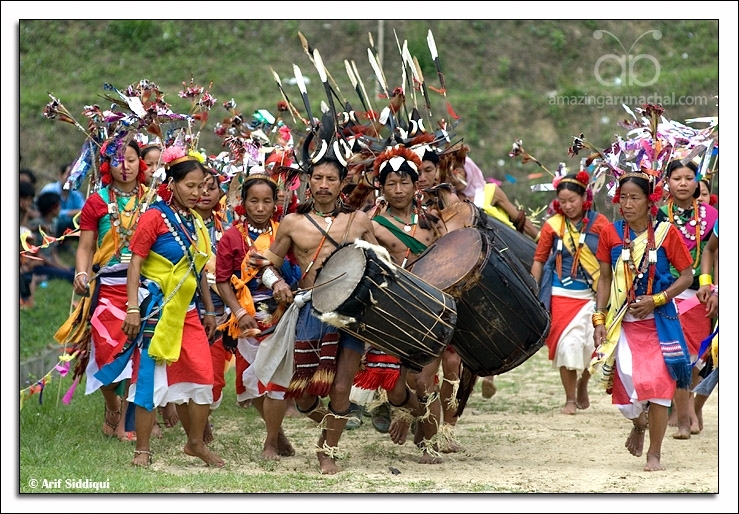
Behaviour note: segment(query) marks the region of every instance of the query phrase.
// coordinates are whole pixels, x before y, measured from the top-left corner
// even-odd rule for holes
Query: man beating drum
[[[370,220],[364,212],[358,211],[351,212],[338,201],[342,180],[347,175],[346,156],[334,154],[332,142],[334,131],[328,130],[325,139],[316,146],[329,151],[308,156],[309,136],[303,148],[303,166],[309,177],[308,184],[312,198],[299,206],[297,212],[284,217],[278,229],[273,243],[264,255],[272,264],[264,274],[263,282],[273,289],[275,300],[289,304],[295,300],[300,306],[295,334],[295,362],[297,370],[289,386],[287,395],[296,398],[297,409],[325,427],[321,432],[316,449],[321,474],[336,474],[339,470],[336,461],[338,443],[350,413],[349,393],[364,350],[364,343],[332,326],[323,323],[311,313],[310,293],[301,293],[294,297],[290,287],[276,272],[288,251],[294,254],[303,273],[298,285],[302,290],[313,287],[317,270],[331,253],[344,242],[360,239],[373,244],[377,243]],[[328,413],[323,412],[320,398],[329,396]],[[330,127],[332,119],[324,117],[321,124]],[[291,344],[288,351],[294,351]]]

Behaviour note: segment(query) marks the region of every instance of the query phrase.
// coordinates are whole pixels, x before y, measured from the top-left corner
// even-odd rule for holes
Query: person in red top
[[[592,210],[592,193],[588,188],[590,177],[585,171],[555,178],[557,198],[554,202],[556,213],[548,219],[542,228],[530,274],[539,282],[539,298],[551,313],[551,327],[546,342],[549,349],[549,359],[559,371],[567,400],[560,413],[574,415],[578,409],[587,409],[589,405],[588,386],[590,375],[588,369],[593,352],[591,319],[595,306],[595,291],[600,271],[595,255],[598,245],[600,232],[609,222],[605,216]]]
[[[123,348],[128,338],[121,328],[121,322],[125,316],[127,296],[126,289],[126,276],[131,256],[129,244],[143,210],[146,189],[143,184],[146,165],[141,159],[138,145],[133,141],[126,143],[121,137],[112,137],[102,145],[100,170],[102,186],[85,201],[80,217],[80,232],[76,258],[73,288],[75,293],[84,297],[67,321],[54,335],[58,342],[87,346],[87,336],[92,339],[89,345],[89,358],[85,371],[87,376],[85,394],[91,394],[100,389],[105,401],[105,415],[102,430],[106,436],[129,440],[136,438],[131,426],[126,432],[123,421],[126,414],[125,392],[122,399],[117,392],[117,386],[131,377],[131,367],[127,366],[110,384],[104,385],[93,376],[99,369],[112,361]],[[86,338],[78,329],[89,325],[90,329]]]
[[[273,329],[285,307],[278,307],[271,290],[263,284],[261,278],[263,270],[255,268],[249,264],[249,252],[252,248],[261,253],[272,245],[279,223],[272,219],[277,208],[278,185],[266,174],[254,174],[246,177],[241,187],[242,204],[239,214],[241,218],[226,231],[218,244],[216,263],[216,284],[223,302],[230,308],[231,315],[229,321],[219,327],[225,331],[224,343],[228,337],[238,340],[236,349],[237,401],[242,402],[252,401],[265,423],[267,432],[261,457],[267,460],[278,460],[283,456],[293,456],[296,452],[285,435],[282,424],[288,406],[285,396],[286,388],[270,382],[266,384],[259,381],[253,365],[260,343]],[[292,284],[300,277],[300,269],[286,258],[280,270],[282,276]]]
[[[202,219],[194,208],[201,196],[207,172],[198,158],[185,152],[183,148],[173,146],[163,152],[166,176],[158,190],[159,198],[140,218],[137,229],[130,243],[131,258],[127,273],[127,307],[121,329],[132,342],[117,358],[98,372],[95,377],[105,384],[110,383],[121,368],[133,362],[133,370],[128,400],[136,405],[135,418],[137,437],[132,465],[146,467],[151,464],[153,453],[149,447],[152,426],[156,418],[156,407],[175,402],[179,418],[187,437],[183,450],[186,455],[197,457],[209,465],[223,467],[224,461],[204,444],[205,427],[213,399],[214,374],[209,345],[215,334],[216,326],[214,306],[210,295],[200,295],[206,311],[201,316],[195,301],[198,292],[208,290],[207,276],[203,270],[211,255],[210,235]]]
[[[690,387],[691,373],[687,347],[673,299],[688,287],[692,281],[691,265],[692,260],[677,228],[669,222],[654,222],[656,207],[662,196],[661,186],[655,186],[653,176],[642,172],[626,172],[620,178],[614,203],[620,203],[623,219],[608,225],[602,230],[596,256],[601,265],[596,297],[596,311],[592,317],[596,355],[591,364],[591,374],[596,368],[601,370],[601,383],[612,396],[612,401],[626,418],[632,421],[633,427],[625,445],[631,455],[642,456],[645,432],[648,427],[650,442],[644,471],[657,471],[665,469],[661,462],[661,446],[667,426],[668,410],[676,388]],[[671,266],[680,271],[676,279],[670,272]]]

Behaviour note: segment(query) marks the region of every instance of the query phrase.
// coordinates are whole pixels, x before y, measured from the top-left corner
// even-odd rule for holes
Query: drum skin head
[[[475,228],[465,228],[455,230],[444,235],[428,248],[413,264],[411,272],[439,289],[446,291],[457,285],[459,281],[478,265],[482,256],[482,238],[480,232]]]
[[[316,278],[312,295],[312,300],[314,308],[321,313],[334,312],[351,296],[364,276],[367,259],[363,250],[353,245],[348,245],[338,249],[331,254],[319,271]]]

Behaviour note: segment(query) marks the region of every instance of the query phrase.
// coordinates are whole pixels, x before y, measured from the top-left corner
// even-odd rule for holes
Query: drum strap
[[[346,241],[348,235],[356,213],[356,211],[352,211],[350,214],[349,220],[348,220],[344,234],[343,234],[341,243],[342,245],[347,242]]]
[[[328,241],[336,247],[338,248],[340,245],[330,236],[328,234],[309,214],[305,214],[305,216],[321,233]]]

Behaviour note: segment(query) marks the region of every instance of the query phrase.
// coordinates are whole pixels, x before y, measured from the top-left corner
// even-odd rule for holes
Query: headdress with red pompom
[[[111,173],[111,166],[116,167],[124,165],[125,161],[125,149],[130,144],[131,140],[126,132],[116,134],[104,142],[101,147],[100,152],[101,163],[99,168],[100,174],[100,180],[103,186],[111,184],[113,180]],[[145,162],[139,156],[139,169],[137,179],[138,183],[144,183],[146,179],[146,172],[148,168]]]
[[[168,173],[172,166],[190,160],[194,160],[204,164],[206,158],[199,152],[195,150],[187,150],[182,146],[175,144],[164,149],[160,158],[166,172]],[[166,203],[171,200],[172,190],[171,192],[169,181],[164,181],[157,187],[157,193]]]
[[[583,203],[582,209],[585,212],[589,211],[592,207],[593,203],[593,192],[591,186],[591,177],[586,171],[582,170],[573,176],[571,175],[558,175],[552,180],[552,185],[556,191],[561,184],[571,183],[583,189],[583,193],[586,195],[586,199]],[[552,208],[559,214],[563,214],[559,201],[556,198],[552,203]]]
[[[375,173],[379,180],[380,184],[384,184],[387,177],[390,172],[394,172],[400,175],[406,174],[411,177],[412,181],[417,182],[419,175],[419,170],[421,166],[421,160],[417,154],[412,150],[401,145],[397,145],[388,149],[383,152],[375,159],[373,168]]]

